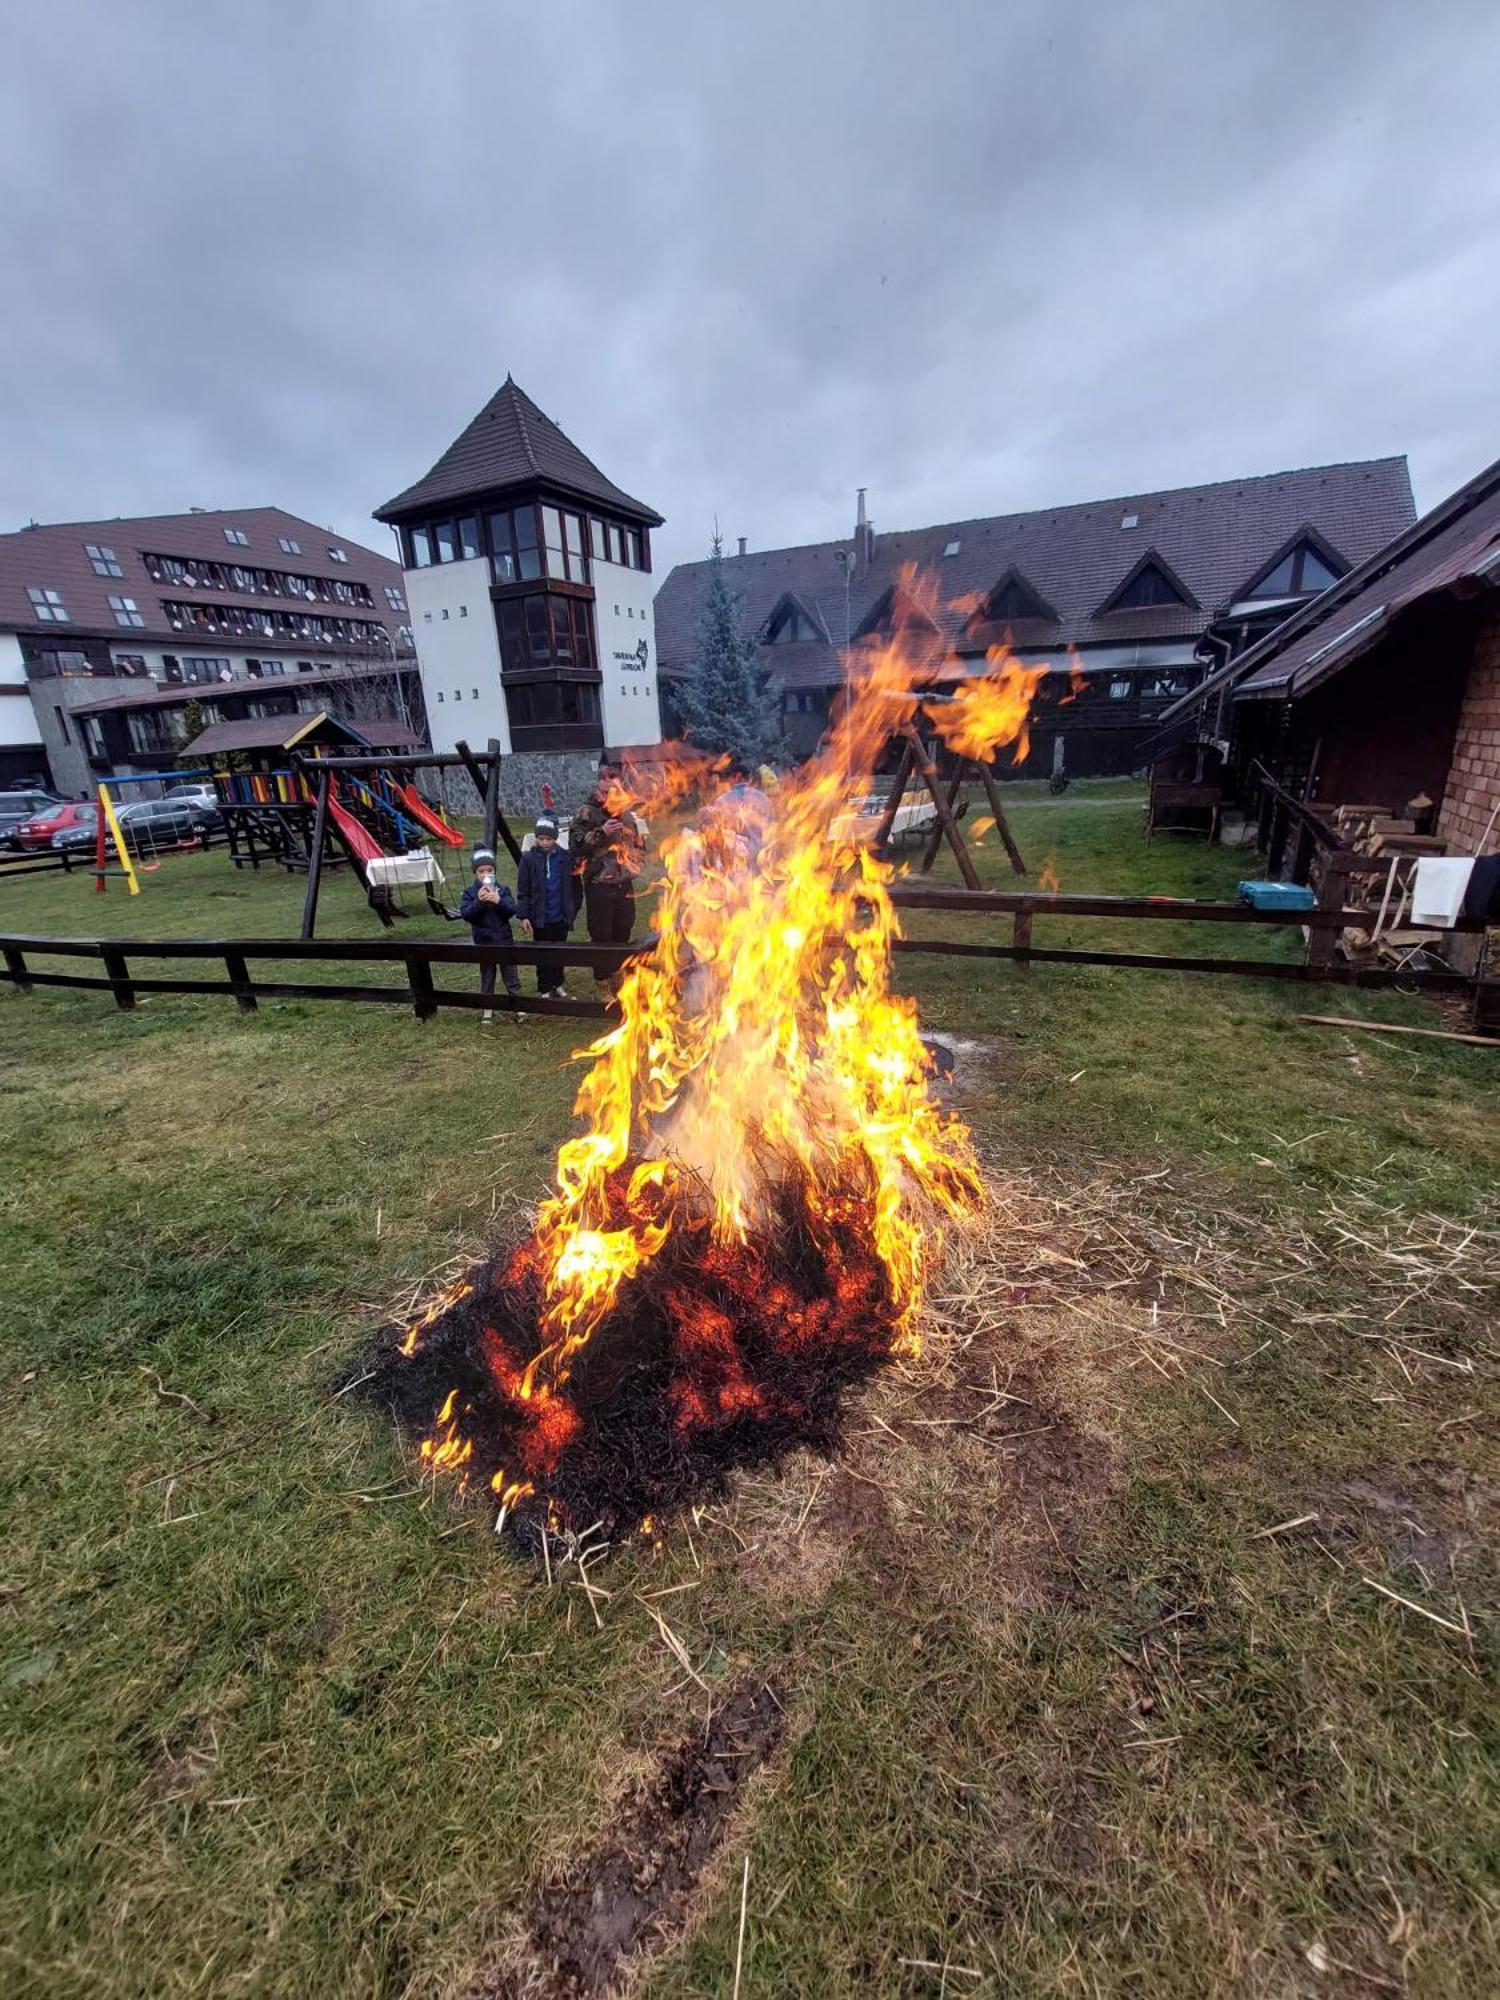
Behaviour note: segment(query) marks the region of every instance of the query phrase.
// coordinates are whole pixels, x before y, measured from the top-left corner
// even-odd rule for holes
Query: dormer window
[[[805,608],[794,597],[788,596],[781,600],[764,629],[762,643],[768,645],[823,642],[824,636]]]
[[[1196,608],[1196,601],[1186,587],[1176,578],[1163,558],[1153,552],[1148,552],[1117,588],[1099,607],[1099,615],[1130,610],[1171,608]]]
[[[934,634],[937,629],[930,617],[894,584],[881,596],[853,635],[857,639],[876,637],[889,637],[899,629],[921,629]]]
[[[1303,534],[1289,550],[1284,550],[1261,575],[1240,594],[1247,598],[1278,598],[1314,594],[1330,587],[1347,567],[1328,544],[1315,545],[1313,537]]]
[[[1013,568],[998,581],[972,621],[975,626],[1012,624],[1026,620],[1056,622],[1057,614],[1054,608],[1040,593],[1023,573]]]

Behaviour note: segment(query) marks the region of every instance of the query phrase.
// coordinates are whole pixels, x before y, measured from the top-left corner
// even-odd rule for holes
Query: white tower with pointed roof
[[[601,752],[661,741],[649,534],[662,517],[610,481],[507,375],[504,385],[422,478],[376,511],[398,533],[433,747],[448,752],[460,738],[477,747],[494,737],[513,761],[506,796],[518,806],[532,800],[549,780],[563,806],[581,794]]]

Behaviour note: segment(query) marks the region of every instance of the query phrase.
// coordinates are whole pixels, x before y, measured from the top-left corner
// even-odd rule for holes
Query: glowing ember
[[[622,977],[619,1023],[593,1045],[576,1106],[584,1129],[559,1149],[555,1185],[525,1243],[451,1287],[405,1332],[381,1382],[405,1422],[421,1416],[423,1462],[470,1491],[489,1491],[522,1530],[634,1529],[680,1500],[717,1489],[729,1468],[809,1442],[831,1444],[845,1386],[916,1340],[925,1279],[944,1221],[977,1207],[982,1191],[964,1126],[935,1102],[913,1003],[890,992],[890,870],[866,851],[829,839],[852,773],[876,768],[888,737],[915,712],[914,680],[930,667],[902,632],[851,657],[850,688],[824,749],[773,796],[724,789],[692,828],[666,841],[657,948]],[[932,709],[933,725],[961,756],[988,757],[1003,743],[1023,748],[1029,703],[1041,673],[996,652],[987,675],[962,683]],[[676,798],[682,769],[669,763],[631,774],[617,810]],[[910,578],[904,598],[919,612],[922,594]]]

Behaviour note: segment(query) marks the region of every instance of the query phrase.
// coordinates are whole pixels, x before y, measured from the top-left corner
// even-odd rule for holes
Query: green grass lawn
[[[550,1994],[536,1913],[546,1885],[619,1843],[665,1747],[704,1735],[735,1688],[770,1682],[787,1726],[649,1954],[637,1990],[659,2000],[732,1992],[745,1859],[744,1995],[1479,1994],[1500,1989],[1500,1706],[1496,1699],[1498,1069],[1491,1051],[1303,1026],[1304,1010],[1443,1024],[1431,1001],[1223,979],[904,957],[898,968],[930,1024],[959,1043],[956,1093],[994,1172],[997,1204],[959,1268],[928,1356],[871,1386],[835,1470],[807,1457],[592,1573],[609,1598],[523,1573],[477,1520],[418,1482],[387,1427],[335,1395],[361,1342],[421,1280],[493,1242],[544,1186],[576,1085],[576,1023],[417,1022],[401,1008],[152,997],[129,1016],[95,993],[0,994],[5,1322],[0,1982],[20,1995]],[[303,885],[210,855],[165,861],[135,900],[76,876],[4,883],[7,932],[293,937]],[[1060,803],[1018,789],[1013,824],[1033,873],[1047,860],[1066,889],[1224,896],[1252,858],[1141,831],[1140,799],[1075,787]],[[1053,918],[1036,939],[1152,949],[1156,932]],[[352,881],[324,888],[323,935],[380,935]],[[1223,928],[1161,926],[1165,949],[1224,951]],[[1242,930],[1238,950],[1294,953],[1295,936]],[[987,881],[1011,880],[993,834],[978,850]]]

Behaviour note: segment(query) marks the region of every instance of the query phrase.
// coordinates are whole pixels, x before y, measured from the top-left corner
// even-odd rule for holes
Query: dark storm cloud
[[[228,10],[147,3],[13,7],[0,93],[7,370],[0,412],[0,523],[273,501],[383,546],[369,510],[420,474],[509,370],[610,474],[668,514],[660,563],[700,553],[714,520],[758,546],[847,533],[857,483],[886,528],[1330,459],[1407,451],[1425,505],[1500,451],[1493,329],[1500,315],[1499,156],[1490,101],[1500,22],[1490,6],[880,4],[754,6],[263,4]]]

